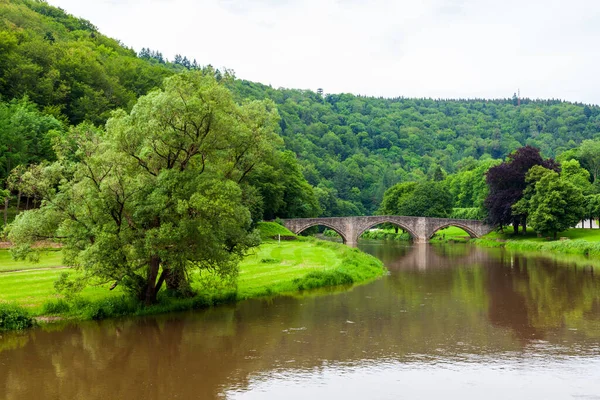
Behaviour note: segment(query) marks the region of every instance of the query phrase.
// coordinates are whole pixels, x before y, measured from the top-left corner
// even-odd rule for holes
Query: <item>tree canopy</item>
[[[535,192],[529,202],[529,212],[531,225],[535,231],[544,234],[552,234],[556,240],[557,233],[565,230],[577,224],[580,220],[584,212],[584,197],[580,188],[576,186],[565,177],[552,170],[548,170],[539,177],[539,179],[535,185]]]
[[[106,37],[90,22],[71,15],[42,1],[30,0],[0,1],[0,100],[5,105],[26,99],[36,106],[38,114],[59,122],[63,131],[85,121],[102,127],[115,109],[130,111],[138,98],[160,86],[164,78],[189,70],[204,71],[229,88],[237,102],[269,99],[276,105],[279,120],[276,131],[283,140],[283,147],[294,155],[272,160],[271,168],[288,168],[289,174],[278,174],[266,167],[254,173],[253,190],[244,190],[245,199],[255,199],[251,208],[253,217],[309,216],[318,213],[324,216],[372,214],[379,208],[386,190],[397,183],[430,179],[445,180],[459,208],[481,209],[488,190],[478,174],[524,145],[539,148],[544,157],[554,157],[582,145],[573,155],[596,181],[598,150],[595,139],[600,132],[600,107],[556,100],[534,100],[523,98],[519,103],[510,98],[488,100],[480,99],[375,98],[342,93],[324,95],[308,90],[277,88],[233,78],[230,70],[220,71],[179,53],[170,61],[160,51],[146,47],[137,53],[117,40]],[[14,154],[0,154],[4,177],[17,164],[30,164]],[[9,136],[0,140],[0,148],[8,148]],[[295,203],[289,207],[282,205],[281,196]],[[43,153],[51,161],[53,155]],[[301,188],[302,196],[295,194]]]
[[[451,195],[446,186],[445,182],[439,181],[425,181],[420,183],[414,182],[404,183],[398,184],[387,190],[382,203],[382,207],[378,213],[388,215],[417,216],[445,218],[450,216],[452,209],[453,203]]]
[[[45,181],[44,204],[40,209],[27,211],[18,216],[10,231],[10,237],[17,245],[16,252],[26,253],[39,238],[51,238],[63,242],[66,262],[82,272],[81,279],[97,279],[121,284],[148,304],[153,302],[164,281],[175,282],[175,289],[184,289],[188,270],[195,268],[211,270],[225,280],[235,276],[237,263],[246,250],[258,243],[258,237],[252,232],[250,211],[244,196],[245,182],[256,167],[275,153],[277,114],[270,101],[236,104],[228,90],[211,76],[188,73],[166,79],[163,89],[141,97],[130,113],[119,111],[108,121],[105,133],[86,125],[73,129],[63,147],[74,146],[59,154],[59,160],[44,169],[41,180]]]
[[[488,195],[485,201],[485,205],[488,211],[488,219],[490,223],[501,227],[514,223],[516,227],[525,216],[513,213],[513,206],[522,198],[523,193],[527,186],[526,175],[533,166],[539,165],[549,169],[555,170],[559,169],[558,164],[552,159],[544,160],[541,155],[539,149],[529,146],[524,146],[508,156],[506,161],[489,169],[486,174],[486,181],[488,185],[489,191]]]

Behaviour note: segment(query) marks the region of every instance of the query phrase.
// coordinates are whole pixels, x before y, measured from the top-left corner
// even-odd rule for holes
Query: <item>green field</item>
[[[381,263],[375,258],[340,244],[309,239],[279,242],[272,240],[267,240],[244,259],[240,265],[236,298],[241,299],[291,292],[314,287],[332,286],[337,284],[365,282],[382,275],[385,271]],[[42,254],[39,265],[24,261],[12,261],[7,251],[2,258],[10,261],[10,269],[19,269],[19,272],[0,272],[0,302],[14,302],[30,310],[33,315],[42,315],[45,303],[62,298],[54,289],[54,283],[61,273],[65,272],[65,268],[51,268],[61,266],[60,252],[50,252]],[[123,293],[118,287],[112,291],[108,291],[108,285],[87,288],[80,294],[80,299],[90,302],[106,300],[112,297],[122,297]],[[202,294],[203,289],[194,279],[192,285]]]
[[[552,239],[544,237],[538,237],[536,233],[530,229],[524,236],[521,232],[517,235],[512,234],[512,228],[506,228],[505,233],[493,232],[485,236],[484,238],[494,240],[498,239],[502,240],[521,241],[547,242]],[[600,242],[600,229],[593,229],[573,228],[566,231],[558,233],[557,237],[564,237],[573,240],[585,240],[591,242]]]
[[[536,233],[531,230],[524,235],[523,234],[513,235],[507,229],[506,233],[493,232],[479,239],[475,239],[474,243],[486,247],[503,247],[510,250],[521,251],[534,251],[552,253],[573,254],[585,256],[600,256],[600,229],[591,229],[573,228],[560,233],[556,236],[563,239],[555,240],[545,237],[538,237]]]
[[[60,251],[56,250],[51,250],[44,252],[40,258],[39,262],[34,263],[30,262],[17,261],[13,260],[9,250],[2,249],[0,252],[0,273],[11,271],[44,268],[62,266],[62,255]]]
[[[275,288],[283,286],[294,279],[302,276],[311,271],[337,268],[342,261],[337,252],[332,248],[316,246],[311,242],[285,241],[278,243],[273,241],[265,243],[258,248],[255,254],[250,255],[244,259],[240,266],[238,282],[238,292],[241,297],[250,297],[258,291],[263,290],[266,286]],[[283,291],[273,289],[277,292]]]
[[[441,242],[448,241],[466,241],[470,240],[470,236],[467,232],[460,228],[452,226],[437,231],[431,240],[431,241],[434,242],[440,241]]]

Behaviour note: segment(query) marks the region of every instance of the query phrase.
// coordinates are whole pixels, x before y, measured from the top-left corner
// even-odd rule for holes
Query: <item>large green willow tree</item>
[[[88,126],[80,126],[66,136],[56,163],[47,165],[42,174],[44,202],[42,208],[21,213],[12,226],[9,238],[17,244],[16,252],[22,256],[28,253],[36,240],[47,238],[63,242],[66,263],[79,269],[78,279],[115,283],[123,286],[147,304],[155,303],[157,294],[164,283],[183,291],[190,289],[185,278],[192,268],[211,270],[225,281],[234,281],[238,262],[248,248],[257,244],[259,240],[252,230],[249,206],[257,195],[245,182],[262,161],[271,157],[280,141],[275,131],[279,117],[271,101],[254,101],[240,105],[235,103],[229,91],[212,77],[198,73],[185,73],[165,80],[164,88],[141,97],[130,113],[118,110],[107,123],[105,133]]]

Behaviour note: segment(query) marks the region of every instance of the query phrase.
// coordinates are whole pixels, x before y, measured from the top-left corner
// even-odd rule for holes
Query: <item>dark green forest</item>
[[[161,86],[165,78],[190,69],[212,75],[230,90],[238,103],[267,99],[273,101],[279,114],[278,133],[283,139],[278,152],[249,179],[264,200],[255,213],[265,218],[320,215],[329,216],[371,214],[379,210],[385,190],[400,182],[446,179],[455,207],[468,208],[481,207],[485,195],[483,173],[517,148],[527,145],[539,148],[544,157],[555,157],[577,147],[584,140],[597,138],[600,131],[600,107],[557,100],[518,99],[507,94],[507,99],[454,99],[375,98],[348,94],[319,95],[316,91],[276,88],[235,78],[230,71],[213,69],[209,60],[195,60],[179,55],[169,62],[159,51],[146,48],[137,53],[119,41],[102,35],[92,23],[75,17],[42,1],[28,0],[0,0],[0,177],[6,189],[9,172],[20,165],[24,166],[55,158],[51,144],[54,137],[68,135],[71,128],[84,122],[103,128],[112,111],[121,108],[129,112],[138,98]],[[19,189],[14,185],[9,188],[14,195]]]

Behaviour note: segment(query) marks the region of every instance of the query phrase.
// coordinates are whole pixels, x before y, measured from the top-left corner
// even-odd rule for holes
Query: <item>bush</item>
[[[55,315],[69,312],[71,307],[67,301],[63,299],[56,300],[52,300],[44,303],[43,308],[43,314],[47,315],[48,314]]]
[[[407,241],[411,239],[410,233],[400,231],[396,234],[394,230],[375,229],[377,230],[371,230],[367,231],[362,234],[361,238],[365,239],[380,240],[402,240]]]
[[[453,208],[450,218],[459,219],[466,219],[481,220],[485,218],[485,214],[483,210],[477,207],[471,208]]]
[[[260,260],[261,263],[270,264],[276,264],[281,262],[281,260],[280,259],[268,258],[264,258]]]
[[[341,237],[338,233],[331,229],[325,229],[323,233],[323,236],[328,237],[337,238],[341,238]]]
[[[5,330],[21,330],[32,327],[34,324],[34,320],[30,317],[28,312],[23,308],[14,304],[0,303],[0,331]]]
[[[89,301],[78,298],[73,301],[71,308],[72,313],[82,317],[84,319],[100,320],[111,317],[115,317],[133,314],[137,311],[140,306],[140,303],[134,299],[122,296],[124,297],[112,297],[95,301]]]
[[[303,277],[294,279],[294,283],[297,285],[299,290],[303,290],[312,289],[329,286],[350,285],[354,283],[354,279],[347,273],[337,270],[330,271],[316,271],[308,273]]]

